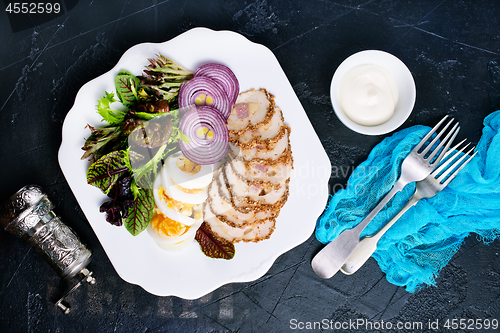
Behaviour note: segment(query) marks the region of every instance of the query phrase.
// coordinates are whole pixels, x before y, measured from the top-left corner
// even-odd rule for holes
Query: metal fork
[[[314,271],[319,277],[326,278],[330,278],[337,273],[342,266],[359,243],[361,233],[368,224],[397,192],[401,190],[409,183],[422,180],[428,176],[431,172],[439,163],[455,138],[460,128],[457,122],[437,146],[434,147],[440,138],[442,138],[449,126],[453,123],[454,119],[451,119],[432,140],[427,146],[428,141],[449,116],[445,116],[417,145],[404,160],[401,169],[401,176],[390,191],[369,214],[356,227],[344,231],[321,250],[313,259],[311,264]]]
[[[383,227],[374,235],[365,237],[361,240],[355,249],[341,268],[341,272],[347,275],[355,273],[371,256],[377,248],[378,241],[385,233],[408,209],[417,204],[418,201],[424,198],[430,198],[434,196],[446,187],[455,177],[458,173],[475,155],[477,151],[470,155],[473,151],[475,147],[473,147],[466,153],[457,159],[469,145],[469,143],[459,150],[455,150],[466,140],[464,140],[458,144],[446,153],[445,158],[451,154],[449,158],[434,170],[432,171],[430,175],[423,180],[416,183],[416,188],[414,193],[405,206]],[[452,164],[450,163],[456,161]]]

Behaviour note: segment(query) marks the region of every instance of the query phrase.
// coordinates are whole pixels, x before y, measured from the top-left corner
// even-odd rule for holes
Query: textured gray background
[[[48,300],[58,296],[67,287],[29,245],[0,230],[0,332],[291,332],[290,321],[312,322],[326,319],[341,322],[359,319],[408,323],[452,319],[500,319],[499,241],[486,246],[471,235],[438,278],[436,285],[412,294],[387,282],[373,258],[355,275],[347,277],[340,274],[327,281],[315,277],[309,261],[322,246],[314,237],[279,258],[267,274],[254,282],[227,285],[197,300],[189,301],[173,297],[155,297],[139,287],[125,283],[115,272],[79,207],[59,168],[57,154],[61,139],[61,126],[79,88],[85,83],[112,68],[124,51],[140,42],[163,42],[191,28],[200,26],[235,31],[271,49],[281,64],[320,138],[337,172],[330,181],[331,187],[342,188],[353,169],[384,136],[369,137],[354,133],[341,124],[334,114],[329,99],[330,80],[337,66],[351,54],[364,49],[379,49],[393,53],[409,67],[416,81],[417,99],[414,111],[403,127],[419,124],[432,125],[445,114],[453,114],[462,124],[461,137],[476,142],[480,139],[483,117],[500,108],[500,5],[497,0],[473,1],[296,0],[284,1],[273,0],[100,1],[63,1],[63,14],[52,17],[9,17],[0,4],[0,174],[2,178],[1,202],[25,184],[34,183],[43,186],[57,206],[56,211],[81,237],[95,253],[90,267],[99,281],[96,286],[83,286],[68,301],[73,305],[73,312],[64,317]]]

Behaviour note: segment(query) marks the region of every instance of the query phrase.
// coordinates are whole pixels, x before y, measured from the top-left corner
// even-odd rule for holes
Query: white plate
[[[388,133],[400,127],[406,120],[412,112],[416,98],[416,89],[414,80],[410,71],[402,61],[393,55],[384,51],[374,50],[366,50],[354,54],[350,56],[341,63],[335,72],[331,84],[331,97],[332,105],[337,116],[342,123],[353,131],[367,135],[379,135]],[[340,104],[339,99],[340,82],[343,76],[351,69],[357,66],[365,64],[372,64],[380,66],[384,68],[391,73],[395,80],[399,91],[399,100],[396,106],[394,114],[389,120],[379,125],[373,126],[365,126],[356,123],[346,116]]]
[[[113,69],[84,85],[77,95],[75,103],[64,121],[62,141],[58,156],[61,168],[76,198],[116,271],[126,282],[139,285],[152,294],[163,296],[172,295],[188,299],[198,298],[227,283],[252,281],[264,275],[280,255],[307,240],[314,230],[317,217],[322,213],[328,198],[328,181],[332,166],[304,110],[273,53],[265,47],[251,42],[237,33],[226,31],[214,31],[203,28],[194,28],[165,43],[145,43],[134,46],[125,53]],[[146,231],[135,237],[123,227],[112,226],[105,221],[105,215],[99,212],[99,206],[107,197],[96,188],[86,183],[86,173],[90,162],[80,160],[84,140],[91,132],[84,127],[88,124],[95,126],[104,125],[95,109],[98,100],[104,95],[104,91],[114,92],[114,77],[122,68],[139,76],[148,63],[147,59],[159,53],[177,62],[183,67],[192,70],[205,63],[212,62],[222,63],[231,68],[239,79],[241,92],[252,88],[265,88],[276,96],[276,101],[283,111],[286,123],[292,128],[290,140],[294,159],[294,171],[291,176],[290,195],[276,223],[276,229],[270,239],[258,243],[236,244],[236,254],[232,260],[213,259],[204,256],[196,242],[180,252],[168,252],[160,249]]]

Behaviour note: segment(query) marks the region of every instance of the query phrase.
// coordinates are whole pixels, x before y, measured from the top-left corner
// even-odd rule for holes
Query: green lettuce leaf
[[[87,124],[91,131],[91,135],[87,138],[83,147],[82,148],[85,152],[81,158],[82,160],[89,158],[93,155],[94,159],[98,159],[104,155],[103,151],[104,151],[107,144],[111,142],[119,139],[121,135],[121,131],[119,127],[108,127],[97,129]]]
[[[123,174],[130,171],[130,165],[127,151],[120,150],[122,151],[114,151],[102,157],[90,166],[87,172],[87,180],[88,184],[98,187],[103,193],[108,194],[111,189]]]
[[[168,155],[178,148],[178,145],[169,145],[168,143],[163,145],[156,151],[155,155],[148,159],[150,157],[142,155],[143,157],[142,159],[137,159],[131,162],[133,175],[136,182],[139,187],[144,188],[152,189],[156,178],[161,167],[163,162]],[[135,151],[135,156],[141,155]]]
[[[172,136],[176,141],[181,140],[185,143],[187,144],[190,143],[190,138],[186,135],[178,128],[174,128],[174,130]]]
[[[125,70],[121,70],[115,78],[115,86],[118,97],[122,104],[128,107],[136,104],[139,98],[137,92],[140,81],[136,76]]]
[[[114,97],[114,93],[109,93],[105,90],[105,95],[98,101],[98,105],[96,106],[98,113],[102,116],[103,120],[108,122],[109,125],[117,125],[122,123],[128,111],[120,111],[111,109],[110,104],[117,101]]]
[[[124,221],[124,224],[127,230],[134,236],[136,236],[145,230],[152,218],[154,210],[154,200],[153,191],[150,189],[139,188],[135,187],[136,188],[132,190],[136,196],[135,201],[135,205],[129,209],[129,213]]]
[[[150,96],[169,101],[176,99],[180,88],[183,82],[190,80],[193,76],[193,72],[185,69],[178,64],[160,54],[156,59],[149,59],[150,63],[144,71],[144,75],[140,77],[140,86],[139,90],[142,89],[139,93],[141,99],[146,99]]]
[[[170,110],[167,112],[145,112],[135,111],[133,115],[137,118],[143,120],[149,120],[161,118],[166,117],[170,117],[174,119],[175,121],[175,126],[177,126],[179,122],[180,110],[178,109],[173,109],[175,110]]]

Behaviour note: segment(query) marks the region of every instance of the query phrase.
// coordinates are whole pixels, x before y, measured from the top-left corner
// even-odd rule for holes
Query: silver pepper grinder
[[[14,194],[9,200],[0,207],[0,224],[9,232],[17,237],[22,238],[30,244],[58,274],[61,278],[70,279],[77,275],[81,275],[81,280],[54,304],[66,314],[70,312],[70,307],[64,302],[65,298],[80,286],[84,282],[95,284],[93,273],[86,268],[91,260],[91,251],[81,242],[77,236],[53,211],[53,204],[38,185],[27,185]]]

